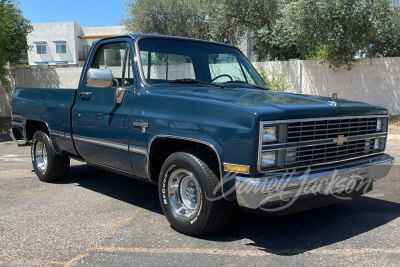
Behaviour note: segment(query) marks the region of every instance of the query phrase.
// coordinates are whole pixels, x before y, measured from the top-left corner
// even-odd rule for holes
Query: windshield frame
[[[269,88],[256,69],[242,52],[241,50],[236,47],[232,45],[204,40],[183,37],[165,36],[156,36],[158,35],[153,36],[142,36],[134,40],[136,62],[138,67],[139,74],[140,80],[141,78],[142,83],[148,87],[169,87],[186,86],[190,85],[191,86],[207,86],[204,84],[179,84],[175,83],[165,84],[152,84],[147,82],[143,71],[143,67],[141,59],[139,46],[139,42],[144,39],[166,39],[182,41],[195,42],[200,42],[208,44],[222,46],[237,50],[243,57],[243,58],[249,65],[252,69],[256,75],[256,77],[263,86],[264,86],[265,90],[269,90]],[[245,87],[251,89],[253,87],[258,90],[263,90],[256,87],[251,84],[247,83],[246,82]],[[233,83],[232,85],[225,87],[233,87]],[[234,86],[240,87],[240,84]],[[217,82],[216,85],[220,85]],[[205,80],[201,82],[206,82]]]

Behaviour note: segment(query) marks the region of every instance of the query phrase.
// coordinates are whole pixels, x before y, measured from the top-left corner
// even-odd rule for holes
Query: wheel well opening
[[[207,164],[219,179],[220,177],[220,169],[218,158],[215,152],[210,146],[193,141],[179,139],[169,138],[157,138],[153,143],[151,150],[149,154],[150,158],[149,165],[150,165],[149,172],[150,180],[157,183],[159,179],[159,175],[163,164],[168,157],[172,154],[176,152],[183,151],[194,154]]]
[[[50,136],[49,134],[47,125],[43,122],[42,121],[28,120],[25,124],[26,140],[32,140],[33,136],[36,131],[40,130],[44,132]]]

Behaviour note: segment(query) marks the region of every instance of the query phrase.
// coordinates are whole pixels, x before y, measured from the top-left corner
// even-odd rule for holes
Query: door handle
[[[123,88],[116,88],[114,92],[114,102],[117,104],[121,104],[127,91],[127,89]]]
[[[89,100],[91,97],[91,92],[80,92],[79,94],[83,101],[84,100]]]

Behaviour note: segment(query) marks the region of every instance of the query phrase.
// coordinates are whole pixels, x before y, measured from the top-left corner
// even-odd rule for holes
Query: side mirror
[[[110,87],[112,86],[113,82],[113,75],[111,70],[107,69],[89,69],[87,73],[87,85],[91,87],[105,88]]]

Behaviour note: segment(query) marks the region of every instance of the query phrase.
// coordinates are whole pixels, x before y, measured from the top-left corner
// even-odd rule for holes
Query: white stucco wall
[[[27,36],[28,44],[30,48],[28,52],[29,65],[34,66],[38,64],[34,62],[47,62],[51,65],[56,65],[55,61],[66,61],[70,64],[77,64],[76,56],[77,52],[76,47],[76,41],[77,37],[75,28],[80,28],[80,24],[73,22],[66,22],[64,23],[51,23],[33,24],[34,31]],[[60,54],[56,54],[56,43],[52,42],[60,40],[66,41],[66,53]],[[46,41],[47,54],[37,54],[37,51],[35,41]]]
[[[274,66],[277,71],[285,71],[287,74],[287,78],[292,86],[291,92],[315,95],[329,96],[333,93],[338,93],[338,98],[360,101],[376,105],[382,106],[388,109],[391,115],[400,115],[400,57],[395,58],[361,59],[351,71],[343,70],[335,72],[330,69],[317,60],[307,61],[298,60],[279,62],[269,62],[253,63],[256,67],[260,64],[266,68],[271,68]],[[81,72],[81,68],[67,68],[65,69],[18,69],[14,71],[15,83],[16,87],[42,87],[65,88],[77,88]],[[11,100],[11,94],[7,95],[0,91],[0,116],[9,116],[9,103]]]
[[[333,93],[337,93],[339,98],[364,102],[380,106],[387,108],[391,115],[400,115],[400,57],[386,58],[360,59],[350,71],[344,70],[334,71],[325,64],[318,60],[271,62],[262,62],[261,64],[267,68],[278,65],[278,69],[285,66],[288,73],[288,80],[292,85],[292,92],[313,95],[329,96]],[[253,65],[258,66],[260,63],[255,62]]]

